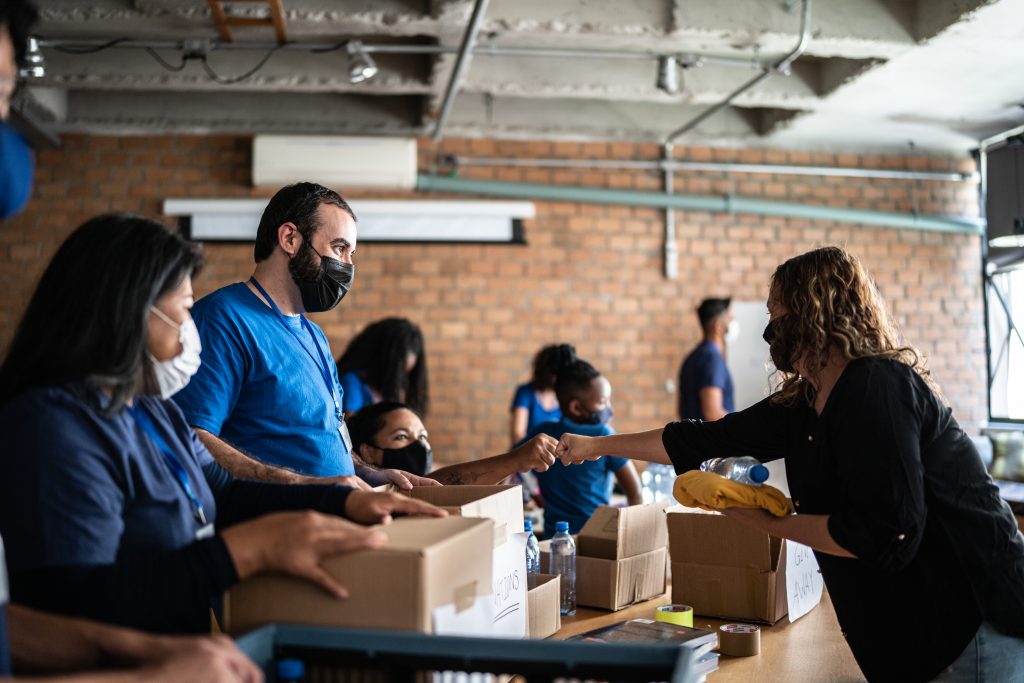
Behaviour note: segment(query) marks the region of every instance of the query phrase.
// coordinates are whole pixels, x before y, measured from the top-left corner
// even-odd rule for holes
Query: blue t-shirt
[[[344,399],[326,336],[315,324],[304,325],[299,316],[280,316],[263,302],[242,282],[223,287],[199,300],[191,311],[202,340],[201,368],[185,388],[173,397],[191,425],[206,430],[255,458],[311,476],[354,475],[353,462],[340,432],[335,403]],[[332,383],[329,391],[323,376],[326,369]]]
[[[604,456],[596,460],[586,461],[577,465],[565,466],[557,462],[544,472],[536,472],[544,504],[544,539],[554,536],[556,521],[568,521],[570,533],[578,533],[597,507],[609,503],[612,484],[612,475],[628,463],[628,459],[609,456]],[[609,425],[580,425],[564,417],[558,421],[544,423],[528,435],[527,440],[542,432],[558,440],[565,433],[577,434],[587,436],[606,436],[616,433]]]
[[[345,411],[355,413],[365,406],[372,405],[378,402],[372,393],[369,387],[356,371],[348,371],[340,375],[340,384],[342,388],[344,397],[343,407]]]
[[[706,339],[694,349],[684,361],[681,367],[679,377],[679,415],[681,419],[703,419],[700,401],[700,390],[707,387],[716,387],[722,390],[723,409],[730,413],[735,411],[733,380],[725,361],[715,343]]]
[[[87,403],[102,400],[87,388],[67,386],[32,389],[12,399],[0,409],[0,429],[6,444],[0,455],[0,532],[6,545],[8,565],[12,574],[46,568],[113,564],[126,555],[175,551],[193,544],[203,526],[195,517],[192,504],[159,448],[125,407],[108,419]],[[167,444],[174,450],[204,508],[208,523],[216,519],[216,504],[201,467],[213,460],[174,404],[152,396],[136,396],[136,405],[146,413]]]
[[[512,410],[518,407],[527,408],[528,414],[527,434],[533,434],[540,425],[546,422],[556,422],[562,418],[560,409],[557,404],[550,410],[546,409],[539,400],[536,392],[530,384],[524,384],[517,387],[512,404]]]

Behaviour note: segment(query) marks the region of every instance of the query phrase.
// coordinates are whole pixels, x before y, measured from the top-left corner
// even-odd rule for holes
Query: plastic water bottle
[[[560,574],[560,597],[561,601],[560,610],[562,616],[573,616],[576,611],[575,581],[576,551],[575,544],[568,531],[568,522],[560,521],[556,523],[556,533],[551,540],[551,574]]]
[[[715,458],[704,461],[700,466],[700,470],[717,474],[733,481],[754,486],[760,486],[769,478],[769,470],[755,458],[748,456],[741,457]]]
[[[526,568],[527,574],[540,574],[540,551],[538,542],[533,532],[532,524],[531,520],[527,519],[524,522],[524,531],[528,534],[526,542]]]
[[[302,683],[305,674],[303,661],[298,659],[290,658],[277,660],[276,675],[276,679],[277,683]]]

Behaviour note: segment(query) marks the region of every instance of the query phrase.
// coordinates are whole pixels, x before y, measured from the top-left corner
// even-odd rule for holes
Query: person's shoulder
[[[222,287],[207,294],[195,302],[191,313],[193,318],[197,320],[235,317],[241,314],[248,306],[251,295],[245,283],[237,282]]]
[[[842,380],[848,390],[860,394],[876,392],[892,395],[902,392],[929,392],[927,384],[911,366],[897,359],[878,357],[867,357],[851,360],[842,374]]]
[[[7,401],[0,409],[0,425],[6,436],[18,440],[25,438],[35,442],[61,443],[74,442],[83,431],[90,431],[109,420],[100,411],[102,400],[93,389],[84,386],[64,385],[53,385],[29,389]]]

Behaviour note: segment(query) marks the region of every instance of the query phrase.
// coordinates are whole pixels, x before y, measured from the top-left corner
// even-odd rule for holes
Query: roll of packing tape
[[[693,608],[687,605],[673,604],[656,607],[655,620],[693,628]]]
[[[719,628],[719,653],[731,656],[751,656],[760,654],[760,630],[758,626],[746,624],[725,624]]]

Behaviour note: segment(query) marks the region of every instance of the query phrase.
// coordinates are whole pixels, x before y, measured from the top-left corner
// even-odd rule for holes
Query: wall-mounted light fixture
[[[674,95],[679,92],[678,67],[678,62],[676,57],[672,55],[664,55],[658,58],[658,64],[657,79],[656,83],[658,88],[667,94]]]
[[[25,59],[25,65],[19,71],[19,76],[27,78],[42,78],[45,74],[45,61],[36,38],[30,37],[28,40],[28,47]]]
[[[346,46],[346,51],[349,57],[348,72],[349,70],[349,80],[353,83],[360,83],[372,79],[378,72],[378,68],[375,62],[363,47],[361,41],[354,40],[348,42]]]

